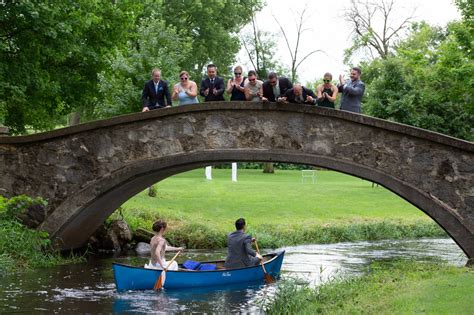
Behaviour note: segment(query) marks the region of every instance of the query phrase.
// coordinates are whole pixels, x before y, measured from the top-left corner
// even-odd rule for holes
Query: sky
[[[348,65],[344,65],[343,60],[344,50],[351,46],[351,25],[342,18],[343,9],[350,7],[350,0],[268,0],[265,8],[257,14],[256,19],[260,30],[274,33],[277,41],[277,57],[286,67],[290,68],[291,58],[283,36],[281,34],[273,16],[275,16],[286,31],[291,46],[294,47],[296,40],[296,20],[303,8],[308,4],[307,17],[304,24],[308,30],[304,32],[300,41],[300,56],[302,57],[313,50],[322,50],[326,53],[316,53],[306,59],[298,69],[299,81],[305,84],[310,81],[321,78],[325,72],[332,72],[334,80],[338,78],[339,74],[348,74],[349,70]],[[397,10],[394,16],[393,24],[410,15],[414,16],[414,21],[424,20],[433,25],[444,26],[450,21],[460,19],[461,16],[452,0],[395,0]],[[253,69],[243,48],[237,58],[238,64],[244,65],[244,72]],[[354,59],[355,64],[364,56],[360,56]],[[248,26],[240,31],[245,32],[249,30]]]

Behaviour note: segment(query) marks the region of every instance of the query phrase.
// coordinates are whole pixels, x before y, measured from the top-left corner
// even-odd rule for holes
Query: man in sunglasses
[[[361,102],[365,89],[365,85],[360,79],[361,73],[361,69],[358,67],[352,67],[350,75],[350,80],[344,81],[343,75],[340,75],[339,78],[338,91],[342,93],[342,96],[340,109],[342,110],[354,112],[359,113],[361,112]]]
[[[293,88],[288,89],[283,96],[282,99],[285,102],[293,103],[298,104],[302,104],[315,105],[317,100],[317,98],[313,91],[303,86],[299,83],[296,83]]]
[[[287,90],[293,88],[291,81],[287,78],[283,77],[278,77],[275,72],[270,72],[268,75],[268,80],[263,83],[263,94],[262,101],[279,102],[284,101],[283,96]]]
[[[205,102],[216,101],[224,101],[223,94],[225,90],[224,80],[217,76],[217,67],[213,64],[209,64],[207,67],[207,75],[208,77],[202,80],[200,90],[200,95],[205,98]]]
[[[145,84],[142,94],[142,99],[143,107],[142,112],[144,112],[160,108],[168,107],[172,106],[171,96],[169,91],[168,84],[166,81],[161,80],[161,70],[157,68],[152,70],[152,79]],[[164,102],[166,97],[166,103]]]

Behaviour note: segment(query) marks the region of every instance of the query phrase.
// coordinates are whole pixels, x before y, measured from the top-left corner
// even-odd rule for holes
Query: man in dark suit
[[[168,107],[172,106],[171,94],[170,96],[168,85],[166,81],[161,80],[161,73],[160,69],[156,68],[152,70],[152,80],[148,81],[145,85],[142,94],[142,101],[143,107],[142,112],[144,112],[160,108]],[[164,102],[166,97],[166,103]]]
[[[278,78],[277,74],[274,72],[270,72],[268,75],[268,80],[263,83],[263,94],[262,101],[269,101],[271,102],[282,101],[281,96],[282,98],[287,90],[293,87],[292,83],[288,78],[282,77]]]
[[[200,93],[201,96],[205,97],[205,102],[216,101],[224,101],[223,95],[225,90],[224,81],[223,79],[217,76],[217,67],[213,64],[209,64],[207,67],[207,73],[208,77],[201,82]]]
[[[296,83],[293,88],[287,90],[283,96],[282,99],[287,102],[292,103],[303,104],[316,105],[317,98],[313,91],[303,86],[299,83]]]
[[[229,269],[234,268],[242,268],[244,267],[258,265],[262,257],[256,251],[251,248],[251,243],[255,241],[255,238],[253,238],[249,235],[245,233],[245,228],[246,224],[244,218],[239,218],[235,223],[236,231],[229,234],[227,239],[228,247],[228,253],[225,262],[225,267]]]

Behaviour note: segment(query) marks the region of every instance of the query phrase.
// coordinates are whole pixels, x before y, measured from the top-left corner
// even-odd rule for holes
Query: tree
[[[358,51],[365,48],[373,59],[378,56],[383,59],[387,58],[394,46],[395,42],[399,39],[401,34],[410,24],[413,18],[413,14],[403,18],[398,22],[393,21],[395,13],[395,0],[384,0],[373,2],[365,1],[351,0],[351,6],[344,13],[345,19],[352,25],[353,33],[353,45],[345,51],[345,62],[347,63],[350,57]]]
[[[299,59],[298,58],[299,51],[300,47],[300,41],[304,32],[310,29],[304,27],[306,17],[305,15],[307,11],[307,4],[299,15],[298,19],[296,22],[296,41],[294,49],[291,46],[288,37],[285,30],[275,16],[274,19],[278,25],[283,36],[285,40],[289,53],[291,57],[291,82],[295,83],[297,75],[297,70],[302,63],[308,58],[312,55],[318,52],[322,52],[322,50],[317,49],[313,50],[306,54],[303,58]]]
[[[150,79],[152,68],[160,68],[162,72],[162,79],[177,83],[182,63],[192,58],[192,49],[190,40],[184,36],[179,36],[174,28],[165,26],[164,22],[158,14],[152,17],[142,19],[137,30],[138,37],[133,41],[129,43],[129,49],[124,51],[118,50],[109,62],[109,69],[99,74],[101,98],[95,109],[95,116],[103,118],[128,113],[141,111],[141,93],[145,82]]]
[[[257,24],[256,17],[252,15],[251,24],[251,30],[241,36],[241,41],[247,54],[248,58],[259,78],[265,78],[270,70],[276,70],[278,62],[274,60],[276,46],[273,33],[259,30]]]
[[[0,92],[1,120],[15,133],[24,133],[27,127],[44,130],[52,128],[66,114],[79,109],[83,112],[91,112],[94,99],[98,96],[97,72],[104,69],[106,57],[112,49],[126,42],[126,33],[130,20],[130,12],[111,1],[89,0],[57,2],[26,1],[4,1],[0,3],[0,76]]]
[[[212,62],[217,65],[221,74],[227,73],[235,59],[235,56],[240,48],[240,42],[237,34],[239,33],[241,28],[249,22],[254,13],[259,11],[262,7],[262,0],[244,0],[240,1],[228,0],[184,0],[180,1],[170,0],[163,0],[163,12],[167,12],[163,16],[166,26],[171,26],[175,28],[180,36],[188,37],[193,48],[193,57],[183,61],[181,65],[182,69],[191,72],[195,79],[200,78],[203,70],[208,62]]]
[[[411,33],[407,39],[399,43],[392,54],[385,59],[379,58],[365,64],[364,68],[369,73],[370,79],[367,85],[366,112],[374,116],[420,127],[468,140],[474,140],[473,128],[474,124],[474,102],[472,94],[474,87],[474,62],[471,50],[472,36],[462,22],[453,22],[445,29],[431,26],[425,23],[414,24]]]

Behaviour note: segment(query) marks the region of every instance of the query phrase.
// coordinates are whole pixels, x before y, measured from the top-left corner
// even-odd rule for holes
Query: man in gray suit
[[[240,268],[251,266],[258,265],[262,257],[251,248],[251,243],[255,241],[255,238],[253,238],[249,235],[245,233],[245,228],[246,224],[244,218],[239,218],[235,223],[236,231],[229,234],[227,239],[228,247],[228,252],[227,257],[225,262],[225,266],[227,269]]]
[[[361,102],[365,89],[365,85],[360,79],[361,73],[361,69],[358,67],[352,67],[350,75],[350,80],[344,81],[342,74],[339,77],[338,91],[342,94],[340,110],[349,111],[359,113],[361,112]]]

